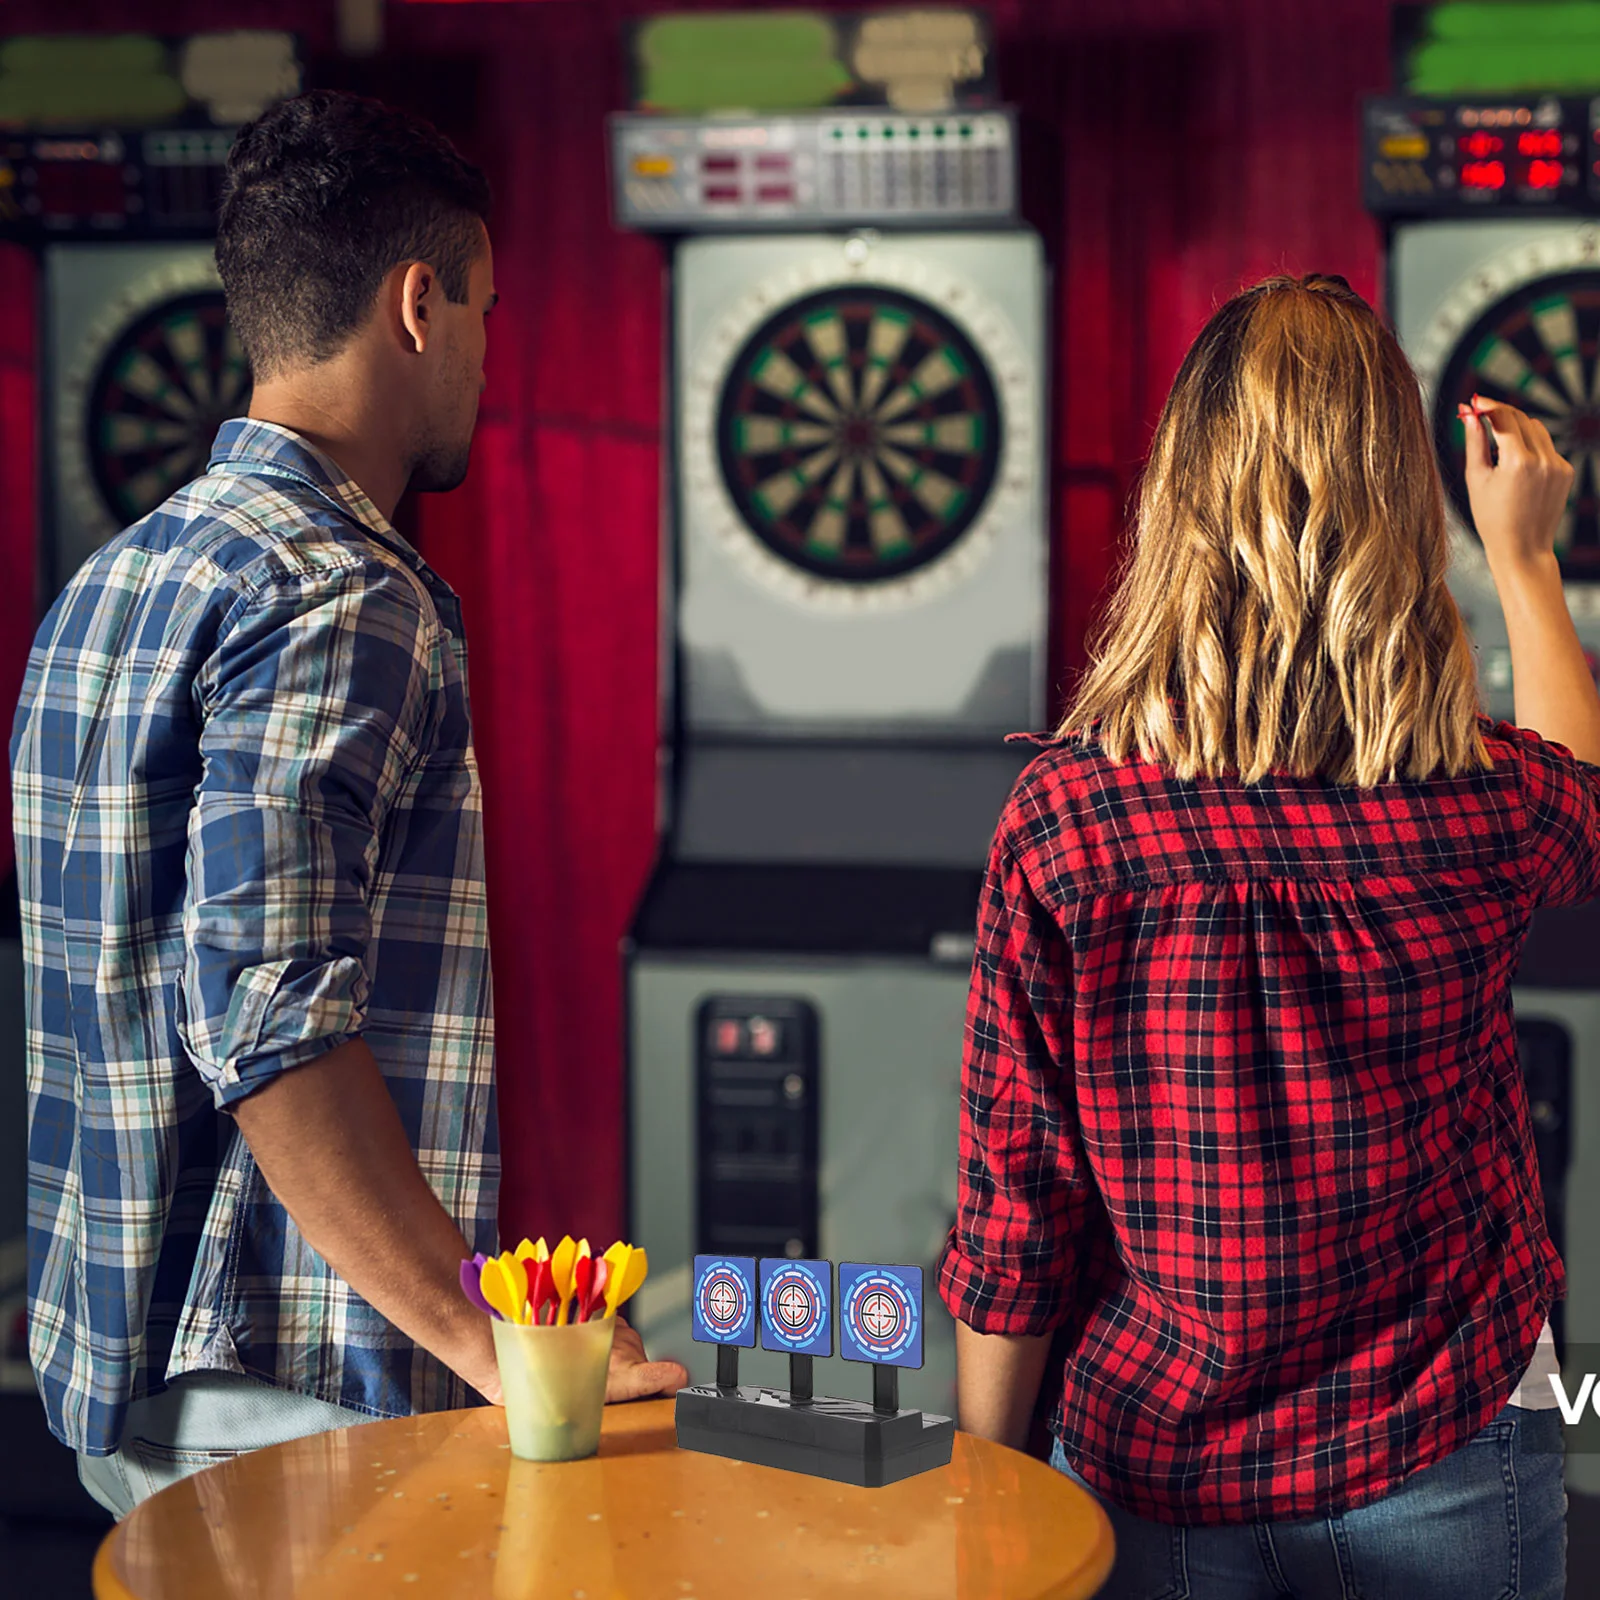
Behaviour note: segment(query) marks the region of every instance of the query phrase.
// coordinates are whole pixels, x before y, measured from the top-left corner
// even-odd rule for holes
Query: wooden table
[[[866,1489],[677,1449],[671,1399],[608,1407],[599,1456],[576,1463],[535,1464],[510,1457],[502,1412],[480,1408],[367,1424],[244,1455],[173,1486],[141,1504],[101,1545],[92,1574],[96,1600],[319,1600],[467,1596],[514,1600],[826,1600],[857,1594],[877,1600],[1076,1600],[1093,1595],[1110,1569],[1114,1548],[1109,1524],[1094,1499],[1036,1459],[957,1433],[951,1465],[883,1488]]]

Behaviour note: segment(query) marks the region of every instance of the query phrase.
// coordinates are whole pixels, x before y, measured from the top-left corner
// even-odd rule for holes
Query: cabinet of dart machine
[[[662,852],[627,941],[630,1226],[652,1261],[635,1317],[651,1349],[683,1358],[697,1383],[713,1377],[707,1348],[690,1342],[691,1260],[699,1252],[907,1263],[927,1272],[924,1368],[901,1375],[903,1404],[953,1415],[955,1326],[936,1294],[933,1270],[955,1212],[962,1035],[981,872],[998,815],[1027,755],[1003,737],[1043,721],[1047,556],[1042,450],[1045,270],[1038,238],[1015,221],[1015,123],[998,108],[960,117],[822,113],[760,119],[618,118],[612,143],[620,221],[672,232],[671,511],[667,620],[670,769]],[[786,1387],[786,1357],[747,1351],[740,1381]],[[861,1372],[823,1362],[817,1392],[860,1397]]]

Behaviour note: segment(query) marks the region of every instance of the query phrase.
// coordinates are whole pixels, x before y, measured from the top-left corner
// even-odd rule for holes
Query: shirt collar
[[[245,473],[253,472],[291,478],[321,494],[416,569],[431,576],[431,571],[418,551],[381,514],[364,491],[334,461],[295,432],[278,424],[250,418],[237,418],[225,422],[219,430],[212,448],[208,472],[226,466]]]

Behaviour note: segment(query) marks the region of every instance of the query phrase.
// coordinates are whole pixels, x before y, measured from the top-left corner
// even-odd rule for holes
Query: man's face
[[[441,492],[456,488],[466,476],[479,402],[485,383],[483,366],[486,346],[485,320],[497,297],[493,287],[493,260],[488,235],[484,229],[482,247],[471,268],[465,304],[453,304],[441,296],[434,333],[437,342],[432,379],[428,386],[410,485],[421,492]]]

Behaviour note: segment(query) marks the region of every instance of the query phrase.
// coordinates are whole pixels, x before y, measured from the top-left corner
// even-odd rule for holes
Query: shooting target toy
[[[827,1261],[774,1258],[761,1260],[762,1348],[794,1355],[827,1356],[833,1355],[831,1290],[831,1265]]]
[[[845,1359],[919,1369],[922,1364],[922,1272],[921,1267],[839,1264],[840,1353]]]
[[[692,1337],[697,1341],[730,1346],[755,1347],[756,1262],[754,1258],[697,1255],[694,1260],[695,1282],[692,1313]]]

